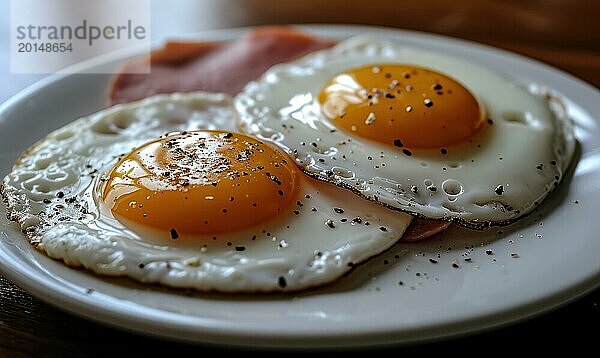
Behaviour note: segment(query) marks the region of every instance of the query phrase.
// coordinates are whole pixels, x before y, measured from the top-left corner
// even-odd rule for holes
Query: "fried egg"
[[[520,85],[480,65],[465,60],[368,37],[356,37],[342,42],[333,48],[313,53],[294,62],[274,66],[259,79],[248,84],[234,100],[245,132],[276,142],[295,158],[296,163],[309,175],[348,189],[374,202],[422,217],[452,221],[476,229],[508,224],[532,211],[559,183],[573,156],[576,141],[571,123],[559,101],[538,87]]]
[[[236,113],[228,96],[198,92],[186,94],[159,95],[135,103],[119,105],[80,119],[48,135],[23,154],[3,183],[1,191],[11,219],[17,221],[33,245],[52,258],[105,275],[130,277],[143,282],[179,287],[228,292],[293,291],[334,281],[359,263],[387,249],[399,239],[412,218],[356,197],[350,192],[305,176],[282,149],[261,139],[235,132]]]

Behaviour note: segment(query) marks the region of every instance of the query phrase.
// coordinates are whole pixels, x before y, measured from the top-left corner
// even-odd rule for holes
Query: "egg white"
[[[196,92],[187,94],[158,95],[135,103],[119,105],[80,119],[48,135],[23,154],[4,181],[0,191],[7,205],[9,217],[20,225],[32,244],[50,257],[61,260],[71,266],[80,266],[103,275],[127,276],[140,281],[171,286],[228,292],[293,291],[332,282],[357,264],[387,249],[399,239],[410,222],[412,217],[357,198],[348,191],[305,177],[301,180],[300,194],[293,207],[271,220],[246,230],[224,234],[213,240],[211,236],[165,241],[143,227],[126,227],[118,221],[99,203],[98,194],[101,179],[117,161],[119,157],[146,142],[168,132],[207,129],[235,130],[236,115],[229,98],[225,95]]]
[[[573,156],[576,142],[572,124],[559,100],[538,87],[519,85],[484,67],[460,58],[403,46],[397,43],[364,36],[342,41],[333,48],[312,53],[294,62],[274,66],[256,81],[249,83],[234,100],[244,132],[275,141],[295,157],[297,164],[309,175],[351,190],[368,199],[402,211],[427,218],[449,220],[472,228],[481,229],[494,225],[505,225],[532,211],[559,183]],[[323,116],[318,100],[319,92],[327,81],[343,71],[368,65],[387,63],[412,64],[441,72],[463,84],[484,106],[491,121],[468,142],[448,147],[447,155],[440,154],[440,149],[412,150],[411,157],[403,154],[401,149],[353,136],[337,129]]]

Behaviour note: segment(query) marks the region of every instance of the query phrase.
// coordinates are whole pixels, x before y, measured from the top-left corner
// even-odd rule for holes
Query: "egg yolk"
[[[336,126],[354,135],[398,147],[421,148],[440,148],[463,142],[477,133],[482,126],[484,114],[477,100],[466,88],[456,81],[438,72],[411,65],[389,64],[381,64],[352,69],[337,75],[326,84],[319,94],[319,100],[324,115]]]
[[[277,148],[252,137],[221,131],[193,131],[169,135],[142,145],[121,159],[105,178],[102,194],[103,201],[110,207],[114,217],[125,224],[132,223],[165,231],[174,239],[187,234],[214,234],[234,231],[250,227],[270,219],[286,208],[298,195],[300,176],[298,170],[290,158]]]

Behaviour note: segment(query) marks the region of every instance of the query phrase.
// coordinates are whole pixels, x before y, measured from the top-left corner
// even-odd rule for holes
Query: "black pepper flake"
[[[437,264],[438,262],[439,261],[432,258],[429,258],[429,262],[433,264]]]
[[[412,156],[412,152],[411,151],[407,149],[403,149],[403,153],[408,156]]]
[[[344,213],[344,210],[341,208],[333,208],[334,212],[338,213],[339,214]]]
[[[62,198],[64,197],[64,193],[61,191],[60,191],[56,193],[56,195],[58,198]]]
[[[280,185],[283,183],[274,175],[272,176],[268,175],[271,179],[274,182],[278,185]],[[267,174],[269,174],[268,172]]]
[[[442,89],[442,85],[440,84],[435,84],[432,88],[437,91],[438,91]]]
[[[494,190],[497,195],[502,195],[504,190],[502,185],[498,185]]]
[[[386,227],[382,226],[378,228],[380,229],[380,230],[384,232],[387,232],[388,231]]]
[[[448,153],[446,148],[441,148],[440,150],[441,154],[446,155]]]
[[[558,163],[554,160],[553,160],[549,163],[552,165],[556,165]]]
[[[535,167],[539,170],[543,170],[543,164],[541,163],[537,166]]]
[[[393,99],[396,98],[393,94],[389,93],[387,93],[386,92],[385,97],[389,99]]]
[[[175,228],[171,228],[173,229],[170,229],[170,235],[173,240],[175,240],[179,238],[179,235]]]
[[[227,138],[225,139],[233,137],[233,134],[232,133],[228,133],[224,135],[223,138]]]
[[[243,246],[236,246],[235,249],[237,251],[245,251],[246,248]]]
[[[322,163],[326,162],[325,161],[325,159],[321,158],[319,158],[318,161]]]
[[[142,269],[145,267],[145,264],[143,263],[139,263],[138,266],[141,270]]]
[[[299,215],[301,213],[297,210],[293,210],[293,212],[295,215]]]
[[[278,286],[282,288],[285,288],[287,285],[286,279],[282,276],[281,275],[278,279]]]
[[[472,260],[472,258],[470,257],[464,258],[464,261],[467,262],[471,262]]]
[[[494,254],[492,250],[486,250],[486,254],[489,255],[493,255]]]
[[[362,219],[359,217],[355,217],[352,221],[352,222],[360,224],[361,222],[362,224]]]
[[[394,146],[399,147],[403,147],[403,144],[401,140],[399,139],[395,139],[394,142]]]
[[[494,123],[492,119],[490,118],[489,119],[488,117],[487,122],[491,125]]]
[[[335,222],[334,224],[333,220],[330,219],[325,222],[325,223],[328,227],[333,228],[335,228]]]
[[[433,105],[433,101],[431,99],[427,98],[423,101],[424,105],[428,108],[432,107]]]
[[[46,198],[42,200],[44,201],[43,202],[47,204],[51,203],[52,202],[48,199]]]
[[[283,194],[285,193],[281,190],[278,190],[278,194],[281,196],[285,195]]]
[[[312,207],[311,211],[316,212],[317,210],[317,208],[316,207]]]

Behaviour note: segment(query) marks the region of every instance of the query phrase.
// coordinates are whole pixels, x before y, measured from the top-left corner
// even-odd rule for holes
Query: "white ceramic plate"
[[[480,63],[522,83],[537,83],[553,89],[567,99],[569,113],[577,125],[577,136],[581,144],[579,161],[570,178],[530,217],[508,228],[480,234],[454,228],[429,241],[417,244],[398,244],[387,252],[356,268],[354,272],[332,286],[299,294],[268,296],[233,296],[197,293],[142,286],[125,279],[107,279],[65,266],[33,250],[15,225],[6,221],[4,205],[0,205],[0,265],[4,275],[39,298],[80,316],[145,333],[184,340],[232,345],[282,347],[359,346],[420,341],[463,334],[514,322],[550,310],[595,288],[600,282],[600,242],[595,224],[600,207],[600,127],[600,94],[597,89],[569,75],[536,61],[482,45],[428,34],[370,27],[328,26],[307,26],[304,30],[338,38],[367,33],[392,39],[408,45],[450,54]],[[103,106],[108,75],[61,75],[48,78],[15,96],[0,108],[0,176],[5,175],[20,152],[50,131]],[[195,38],[213,40],[236,38],[249,29],[235,29],[199,34]],[[115,67],[124,58],[114,58],[103,63],[87,65]],[[455,259],[460,268],[451,266]]]

